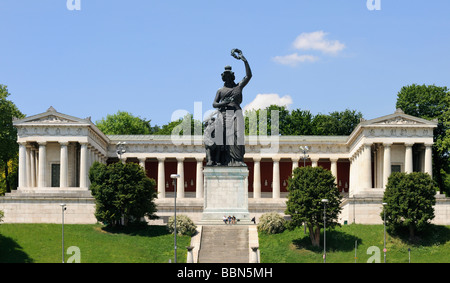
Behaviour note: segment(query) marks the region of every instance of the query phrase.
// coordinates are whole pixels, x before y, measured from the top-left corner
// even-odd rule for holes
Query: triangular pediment
[[[401,125],[427,125],[432,126],[437,125],[437,121],[432,121],[406,114],[400,109],[398,109],[392,114],[381,117],[369,120],[364,121],[360,124],[364,126],[373,125],[384,125],[388,126]]]
[[[90,118],[83,119],[64,114],[57,112],[52,106],[46,112],[39,114],[31,116],[18,120],[14,121],[14,126],[21,126],[33,124],[38,125],[45,125],[66,124],[83,124],[87,125],[91,124]]]

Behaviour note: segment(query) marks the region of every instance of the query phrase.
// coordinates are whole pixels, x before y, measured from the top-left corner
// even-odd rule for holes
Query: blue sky
[[[181,108],[193,113],[195,102],[201,102],[203,113],[210,109],[216,92],[222,85],[220,75],[225,65],[232,65],[238,81],[244,76],[244,64],[229,55],[232,48],[242,49],[252,68],[253,78],[245,88],[243,106],[253,103],[287,102],[290,109],[308,109],[314,114],[350,109],[361,111],[366,120],[393,113],[398,92],[402,86],[413,84],[435,84],[441,86],[450,86],[450,0],[380,0],[381,10],[368,10],[365,0],[336,1],[332,0],[235,1],[197,0],[188,1],[174,0],[80,0],[81,10],[67,10],[66,0],[0,0],[0,83],[8,86],[11,99],[26,116],[44,112],[50,105],[60,112],[82,118],[90,116],[95,121],[121,110],[148,119],[160,126],[170,121],[173,112]]]

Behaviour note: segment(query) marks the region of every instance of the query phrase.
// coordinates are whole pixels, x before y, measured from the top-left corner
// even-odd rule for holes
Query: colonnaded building
[[[4,210],[4,221],[9,223],[20,222],[24,223],[38,222],[61,223],[61,202],[67,205],[64,222],[69,223],[96,223],[94,200],[89,190],[88,170],[94,161],[108,163],[118,161],[119,156],[124,162],[137,162],[144,168],[148,176],[156,180],[158,195],[157,199],[159,222],[164,223],[174,212],[174,185],[169,175],[176,173],[181,176],[177,181],[177,212],[188,215],[195,221],[200,221],[204,205],[203,167],[205,163],[205,151],[201,136],[183,136],[175,142],[170,136],[142,135],[105,135],[91,122],[90,118],[83,119],[59,113],[51,106],[46,112],[15,121],[14,125],[18,130],[19,156],[19,188],[0,198],[0,210]],[[286,208],[287,180],[296,166],[321,166],[330,170],[336,177],[337,185],[343,196],[342,212],[339,218],[341,223],[381,223],[380,214],[384,189],[391,171],[432,173],[433,130],[438,123],[407,115],[398,108],[395,113],[370,120],[363,120],[349,136],[247,136],[245,160],[249,170],[248,181],[248,204],[250,216],[258,218],[263,213],[275,211],[283,214]],[[450,225],[450,199],[437,194],[434,223]],[[117,145],[126,141],[126,153],[117,156]],[[300,150],[300,146],[308,147],[307,155]]]

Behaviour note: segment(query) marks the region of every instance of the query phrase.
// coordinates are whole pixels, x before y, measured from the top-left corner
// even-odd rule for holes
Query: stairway
[[[211,225],[203,226],[198,261],[200,263],[249,263],[249,234],[247,225],[228,225],[224,224],[222,225]]]

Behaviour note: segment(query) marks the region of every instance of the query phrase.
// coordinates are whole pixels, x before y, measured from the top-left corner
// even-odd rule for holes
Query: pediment
[[[76,124],[78,125],[83,124],[87,125],[91,124],[90,118],[83,119],[64,114],[58,112],[51,106],[46,112],[28,117],[18,120],[14,121],[14,126],[38,125],[55,125],[72,124]]]
[[[384,126],[382,125],[391,126],[399,125],[401,126],[410,125],[415,126],[413,125],[420,126],[436,126],[438,121],[432,121],[410,115],[405,114],[401,109],[397,109],[394,113],[389,115],[377,118],[371,120],[367,120],[361,123],[364,126]]]

